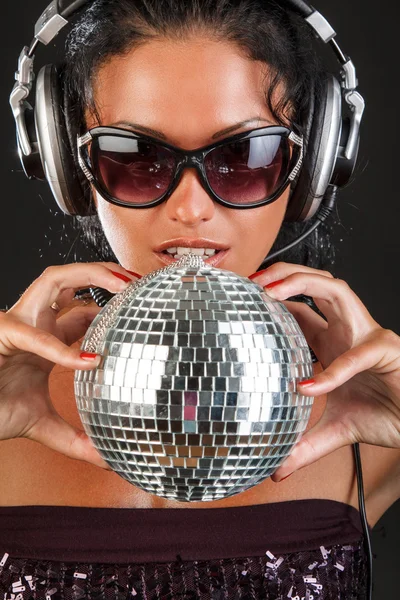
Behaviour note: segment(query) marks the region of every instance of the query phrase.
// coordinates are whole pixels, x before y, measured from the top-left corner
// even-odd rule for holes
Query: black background
[[[394,84],[398,75],[397,22],[389,0],[377,3],[358,1],[316,0],[313,5],[327,18],[338,33],[337,41],[356,66],[360,90],[366,101],[359,161],[355,181],[339,195],[338,210],[341,222],[337,230],[338,261],[332,272],[334,276],[345,279],[365,304],[371,314],[382,326],[400,333],[399,294],[399,202],[397,189],[398,157],[398,103]],[[1,182],[0,242],[3,267],[0,288],[0,307],[9,308],[32,281],[49,265],[86,259],[84,248],[77,242],[68,217],[62,214],[45,183],[28,181],[22,172],[16,152],[14,123],[8,101],[13,84],[19,54],[23,46],[29,44],[33,36],[33,26],[45,4],[39,0],[7,2],[7,16],[3,15],[1,44],[2,68],[0,90],[0,106],[2,149],[1,154]],[[397,588],[400,504],[398,500],[375,525],[371,541],[374,558],[374,600],[398,596]],[[35,60],[35,70],[47,62],[55,62],[62,56],[63,34],[47,48],[41,47]]]

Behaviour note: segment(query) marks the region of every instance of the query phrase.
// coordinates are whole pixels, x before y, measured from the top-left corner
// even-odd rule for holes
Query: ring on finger
[[[61,308],[57,302],[56,301],[49,307],[52,309],[56,312],[60,312]],[[90,298],[84,298],[82,299],[81,300],[81,304],[85,306],[91,303],[92,299]]]
[[[53,302],[53,304],[49,307],[52,309],[56,312],[58,313],[61,309],[57,302]]]

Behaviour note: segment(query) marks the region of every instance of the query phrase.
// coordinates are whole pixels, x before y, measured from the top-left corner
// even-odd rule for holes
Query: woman
[[[208,194],[194,169],[186,170],[174,191],[164,202],[137,211],[126,204],[131,179],[108,169],[105,194],[99,192],[99,178],[91,183],[89,199],[97,215],[78,219],[99,252],[97,262],[49,267],[0,319],[0,477],[8,483],[0,491],[1,520],[0,534],[1,592],[37,597],[150,598],[363,598],[365,594],[365,553],[358,521],[358,503],[352,444],[360,441],[368,522],[371,528],[400,496],[398,478],[400,438],[400,339],[394,332],[381,328],[349,286],[323,269],[331,262],[328,227],[322,238],[314,234],[314,252],[299,247],[288,259],[256,272],[281,235],[297,228],[283,223],[290,199],[289,185],[271,202],[245,210],[221,205]],[[216,266],[250,277],[294,314],[319,361],[315,365],[315,381],[298,387],[302,394],[316,397],[307,431],[292,453],[271,478],[238,495],[213,502],[178,503],[146,493],[111,472],[83,431],[75,406],[73,383],[74,369],[93,369],[100,359],[80,354],[80,342],[100,306],[74,297],[79,290],[95,286],[116,294],[139,277],[163,266],[181,247],[220,249],[214,260]],[[69,36],[67,62],[62,78],[65,91],[67,124],[71,141],[99,125],[146,135],[181,149],[194,150],[246,131],[279,125],[304,133],[313,98],[318,98],[324,76],[311,52],[302,23],[275,4],[242,0],[209,2],[98,0],[83,14]],[[317,309],[287,299],[304,294],[313,298]],[[269,198],[277,188],[276,169],[267,174]],[[104,170],[105,153],[90,156]]]

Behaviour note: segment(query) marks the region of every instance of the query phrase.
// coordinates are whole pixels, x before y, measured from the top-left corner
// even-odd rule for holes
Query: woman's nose
[[[213,217],[215,210],[215,202],[208,194],[202,185],[199,175],[194,168],[189,168],[185,170],[177,187],[166,202],[166,209],[168,217],[174,221],[179,221],[185,225],[194,227],[204,221],[208,221]]]

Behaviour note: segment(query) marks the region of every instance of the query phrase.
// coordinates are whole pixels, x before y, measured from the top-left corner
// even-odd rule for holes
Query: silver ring
[[[53,302],[53,304],[49,307],[58,313],[61,309],[57,302]]]

